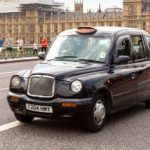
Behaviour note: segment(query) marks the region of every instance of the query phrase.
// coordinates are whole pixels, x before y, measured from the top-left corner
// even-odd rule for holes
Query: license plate
[[[27,102],[26,107],[26,109],[31,111],[45,113],[53,113],[53,110],[51,106],[43,106],[39,105],[29,104]]]

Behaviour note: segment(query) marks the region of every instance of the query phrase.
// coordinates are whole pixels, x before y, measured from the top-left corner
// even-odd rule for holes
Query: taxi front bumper
[[[93,102],[93,98],[84,98],[80,99],[74,98],[55,98],[47,100],[47,99],[32,98],[24,94],[21,94],[9,92],[7,99],[10,107],[13,112],[16,113],[21,114],[28,115],[36,117],[47,118],[55,116],[63,115],[68,114],[72,114],[79,113],[77,114],[83,113],[87,113],[91,110]],[[48,106],[52,107],[52,113],[48,113],[28,110],[26,107],[26,104],[28,104],[42,106]]]

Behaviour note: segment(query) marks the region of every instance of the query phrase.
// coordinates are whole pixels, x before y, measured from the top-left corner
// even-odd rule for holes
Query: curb
[[[9,60],[11,59],[7,60],[0,60],[0,64],[11,63],[19,62],[30,61],[41,60],[37,57],[32,58],[34,57],[30,58],[26,58],[18,59],[13,59]]]

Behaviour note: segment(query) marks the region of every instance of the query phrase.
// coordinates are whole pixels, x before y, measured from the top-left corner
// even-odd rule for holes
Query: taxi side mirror
[[[45,52],[39,52],[38,55],[39,59],[44,60],[45,60],[46,54]]]
[[[118,65],[121,64],[128,63],[128,62],[130,59],[130,57],[126,55],[122,55],[118,56],[116,59],[115,57],[113,63]]]

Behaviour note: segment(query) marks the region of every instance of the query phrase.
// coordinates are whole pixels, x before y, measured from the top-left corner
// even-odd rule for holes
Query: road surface
[[[102,131],[97,133],[89,133],[85,131],[81,123],[76,120],[65,118],[67,119],[58,119],[54,120],[38,119],[29,124],[23,124],[18,122],[15,118],[8,105],[6,97],[8,90],[9,81],[12,75],[16,72],[22,70],[31,68],[40,61],[32,61],[30,62],[23,62],[7,64],[0,64],[0,150],[63,150],[150,150],[150,110],[146,109],[144,105],[140,104],[126,110],[119,112],[108,117],[106,124]]]

